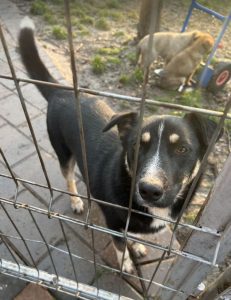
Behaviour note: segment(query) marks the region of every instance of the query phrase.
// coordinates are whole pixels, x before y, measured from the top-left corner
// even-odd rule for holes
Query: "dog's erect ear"
[[[193,32],[193,41],[194,41],[201,37],[202,35],[202,33],[201,32],[196,30],[196,31]]]
[[[206,148],[207,148],[214,132],[216,130],[217,124],[213,121],[205,117],[200,114],[196,113],[189,113],[184,116],[184,119],[188,121],[193,127],[196,131],[198,135],[199,139],[203,144]],[[222,136],[223,132],[223,128],[219,134],[218,141],[221,136]]]
[[[123,142],[123,140],[127,135],[130,131],[130,130],[136,126],[138,118],[138,114],[135,112],[128,112],[130,113],[116,114],[114,115],[110,121],[105,127],[103,130],[103,132],[105,132],[109,130],[114,126],[117,125],[121,141],[122,140]]]

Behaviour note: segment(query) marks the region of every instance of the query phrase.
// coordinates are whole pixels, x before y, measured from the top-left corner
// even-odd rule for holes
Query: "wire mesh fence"
[[[10,184],[12,192],[12,197],[2,195],[0,199],[1,227],[0,234],[1,238],[0,251],[0,273],[41,285],[57,291],[71,295],[79,299],[123,299],[145,297],[158,297],[165,292],[179,299],[185,299],[197,290],[186,290],[174,283],[170,283],[167,276],[171,275],[171,263],[173,268],[181,258],[199,265],[208,266],[204,275],[204,279],[211,268],[219,266],[217,260],[220,253],[224,256],[219,257],[219,264],[230,250],[229,240],[231,216],[229,211],[225,224],[221,222],[226,227],[219,231],[211,224],[202,225],[197,223],[189,224],[182,221],[182,216],[191,198],[200,176],[206,167],[208,158],[224,125],[225,119],[231,119],[230,109],[231,99],[228,100],[223,112],[221,112],[146,99],[146,93],[149,74],[148,65],[145,70],[141,98],[136,98],[103,91],[96,91],[79,87],[76,68],[69,5],[69,1],[65,0],[65,12],[68,31],[68,37],[73,79],[73,86],[45,82],[17,77],[13,63],[2,26],[0,28],[1,41],[10,70],[11,76],[1,74],[0,78],[14,82],[19,100],[24,113],[27,127],[34,146],[33,155],[37,160],[34,167],[37,173],[34,179],[27,175],[27,168],[33,168],[31,163],[27,164],[30,160],[31,154],[24,160],[20,171],[9,157],[8,153],[0,149],[2,170],[0,175],[3,185]],[[183,111],[197,112],[218,117],[219,121],[197,174],[189,191],[185,202],[179,216],[176,221],[160,216],[134,210],[132,206],[132,198],[135,187],[135,176],[133,176],[128,207],[109,203],[91,197],[87,163],[86,149],[79,96],[85,93],[139,104],[139,122],[133,170],[135,175],[137,166],[142,123],[146,104]],[[84,216],[80,217],[65,212],[65,200],[71,194],[61,184],[55,185],[50,175],[58,177],[55,167],[46,163],[47,158],[51,153],[47,154],[39,144],[23,93],[22,83],[29,83],[53,86],[55,88],[72,90],[75,96],[80,135],[84,171],[85,187],[82,193],[77,194],[86,202],[87,206]],[[123,253],[121,266],[108,260],[102,260],[100,254],[110,248],[110,236],[122,237],[127,247],[130,242],[138,242],[157,252],[157,258],[139,262],[135,260],[137,269],[136,274],[130,274],[121,270],[125,259],[125,247]],[[171,227],[168,240],[162,243],[146,237],[138,237],[128,232],[129,223],[132,213],[147,215],[156,219],[166,221]],[[213,254],[201,255],[184,247],[188,244],[178,246],[175,237],[178,228],[188,228],[191,237],[192,232],[200,234],[204,239],[213,240],[215,244],[212,248]],[[119,232],[108,228],[100,221],[95,213],[97,203],[103,205],[127,211],[128,216],[124,232]],[[111,277],[111,281],[115,283],[114,287],[103,283],[102,277]],[[152,45],[153,24],[150,25],[149,53]],[[123,278],[132,287],[132,291],[127,292],[123,284]],[[149,264],[151,268],[148,274],[144,274],[142,267]],[[170,262],[164,272],[161,271],[165,262]],[[198,219],[206,208],[206,202],[198,215]],[[227,199],[224,199],[224,207],[228,206]],[[113,261],[113,254],[109,253],[109,258]],[[41,184],[40,175],[45,179]],[[82,185],[80,179],[76,186]],[[192,275],[194,286],[196,282]],[[168,299],[165,294],[162,299]],[[85,280],[86,274],[90,276]],[[87,240],[82,237],[87,235]]]

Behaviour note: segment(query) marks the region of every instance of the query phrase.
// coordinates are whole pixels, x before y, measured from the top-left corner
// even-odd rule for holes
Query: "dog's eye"
[[[181,145],[182,146],[178,146],[175,150],[176,154],[184,154],[188,152],[189,150],[190,149],[185,146]]]

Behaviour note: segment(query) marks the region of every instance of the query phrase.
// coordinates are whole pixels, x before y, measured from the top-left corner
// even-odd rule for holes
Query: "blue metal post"
[[[208,80],[206,80],[207,70],[210,63],[214,55],[221,40],[229,23],[231,20],[231,10],[229,14],[227,17],[226,17],[221,30],[216,40],[213,48],[209,56],[203,71],[200,77],[199,84],[199,86],[204,87],[206,87],[208,83]]]

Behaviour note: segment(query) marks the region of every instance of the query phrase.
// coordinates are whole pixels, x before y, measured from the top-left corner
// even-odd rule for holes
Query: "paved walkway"
[[[9,164],[17,176],[24,179],[42,184],[46,183],[24,114],[18,97],[14,82],[4,79],[0,79],[0,144]],[[61,189],[65,189],[65,183],[60,171],[58,162],[49,141],[46,130],[46,102],[33,84],[20,83],[21,88],[44,162],[52,185]],[[118,276],[100,267],[95,270],[93,264],[81,259],[74,258],[74,262],[79,282],[93,285],[111,292],[118,293],[119,285],[123,295],[136,299],[141,299],[142,287],[139,280],[123,280]],[[7,235],[10,247],[19,262],[33,264],[22,241],[9,236],[19,237],[18,230],[22,233],[25,239],[42,240],[28,211],[21,209],[16,209],[10,205],[4,205],[16,225],[15,229],[4,211],[0,206],[1,232]],[[16,45],[18,26],[23,16],[15,5],[7,0],[0,0],[0,21],[4,29],[4,33],[13,63],[18,77],[28,78],[20,59]],[[78,256],[93,261],[94,255],[92,249],[92,242],[91,231],[71,223],[65,222],[64,227],[71,251]],[[35,218],[47,242],[60,249],[66,250],[66,246],[58,220],[48,218],[43,214],[34,213]],[[44,209],[47,209],[50,199],[49,190],[29,184],[21,184],[19,188],[18,201]],[[110,243],[111,239],[109,235],[95,232],[94,236],[96,252],[95,257],[96,261],[101,264],[108,264],[117,268],[114,251]],[[0,274],[0,298],[5,300],[14,299],[18,293],[22,292],[18,299],[24,299],[26,282]],[[30,241],[28,245],[38,268],[54,274],[54,270],[46,248],[44,244]],[[69,257],[61,252],[53,249],[52,254],[58,274],[74,280],[74,276],[70,262]],[[70,207],[69,197],[56,191],[53,203],[52,210],[71,217],[83,219],[87,213],[80,217],[73,214]],[[149,248],[149,255],[142,261],[141,272],[145,278],[150,279],[156,263],[155,259],[161,256],[161,252]],[[15,192],[15,185],[12,179],[0,176],[0,197],[13,200]],[[0,45],[0,74],[5,75],[11,75],[1,43]],[[52,74],[58,79],[64,82],[62,77],[45,53],[40,48],[42,57]],[[91,219],[95,224],[104,225],[104,220],[100,210],[97,206],[93,205]],[[4,244],[0,242],[0,258],[13,260],[11,254]],[[169,266],[169,262],[165,262],[156,276],[155,281],[160,282]],[[1,157],[0,158],[0,174],[10,175]],[[86,194],[85,187],[79,176],[77,184],[80,194]],[[52,293],[58,299],[73,299],[73,297],[56,292]],[[171,231],[167,231],[161,238],[161,243],[168,243]],[[46,299],[43,289],[37,299]],[[156,286],[152,284],[151,295],[155,295]],[[152,263],[145,264],[150,259]]]

